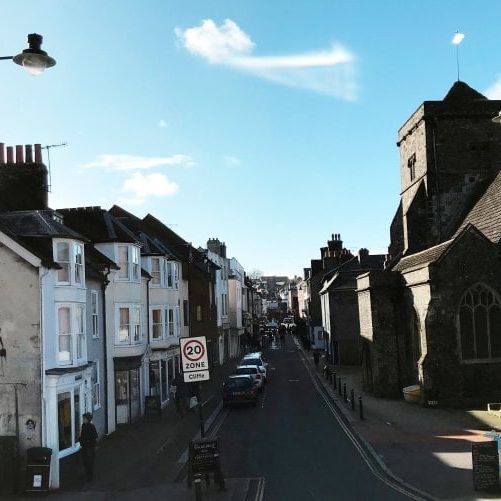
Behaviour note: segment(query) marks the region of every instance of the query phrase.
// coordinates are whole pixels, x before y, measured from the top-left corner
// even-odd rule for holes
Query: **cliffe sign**
[[[210,379],[209,374],[208,358],[207,354],[206,339],[204,335],[199,337],[190,337],[180,338],[180,347],[182,368],[185,382],[196,382]]]

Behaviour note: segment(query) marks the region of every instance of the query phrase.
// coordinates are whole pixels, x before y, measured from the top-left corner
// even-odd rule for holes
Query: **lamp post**
[[[13,62],[25,68],[31,75],[39,75],[47,68],[53,67],[56,63],[55,59],[49,56],[46,52],[41,49],[43,38],[41,35],[34,33],[28,35],[28,42],[29,48],[24,50],[15,56],[4,56],[0,57],[0,60],[13,60]]]

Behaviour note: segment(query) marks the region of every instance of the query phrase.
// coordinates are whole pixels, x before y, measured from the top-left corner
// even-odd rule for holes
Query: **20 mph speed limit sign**
[[[198,337],[186,337],[180,339],[180,344],[181,360],[184,377],[184,382],[196,382],[198,381],[209,380],[208,359],[206,342],[206,338],[203,336]]]

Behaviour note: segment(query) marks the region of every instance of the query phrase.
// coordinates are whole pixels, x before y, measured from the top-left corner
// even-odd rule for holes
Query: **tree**
[[[249,276],[252,280],[256,280],[260,279],[263,275],[263,272],[260,270],[256,269],[252,269],[249,274]]]

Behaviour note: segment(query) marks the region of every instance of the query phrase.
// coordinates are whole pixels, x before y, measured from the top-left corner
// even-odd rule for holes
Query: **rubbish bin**
[[[27,449],[26,481],[25,492],[49,492],[50,467],[52,449],[44,447],[35,447]]]

